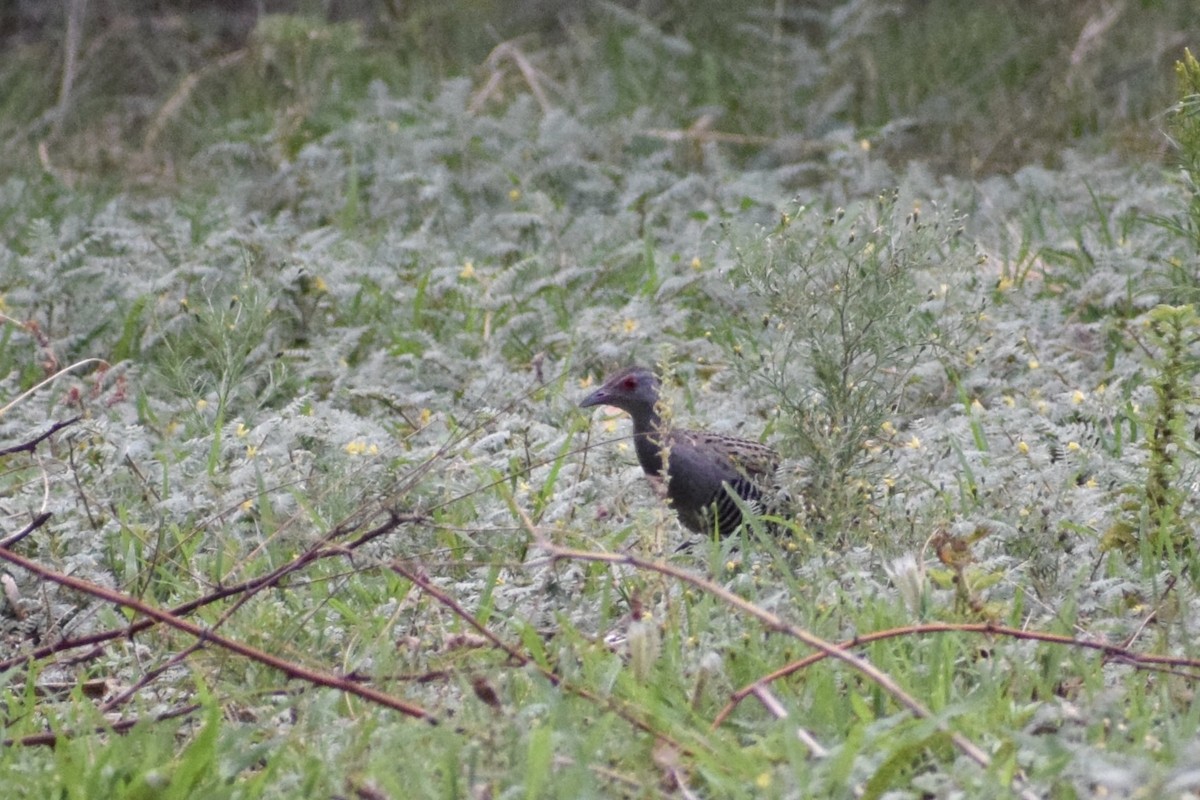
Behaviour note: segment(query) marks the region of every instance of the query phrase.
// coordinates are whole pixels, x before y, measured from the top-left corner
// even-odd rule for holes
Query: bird
[[[666,480],[666,497],[685,527],[698,533],[729,535],[743,522],[742,512],[732,495],[753,506],[761,507],[765,496],[773,492],[773,479],[780,465],[780,455],[772,448],[758,442],[708,431],[677,429],[664,420],[660,410],[660,380],[650,368],[634,365],[610,375],[599,388],[587,395],[580,403],[581,408],[609,405],[627,412],[632,419],[634,444],[640,465],[648,477]]]

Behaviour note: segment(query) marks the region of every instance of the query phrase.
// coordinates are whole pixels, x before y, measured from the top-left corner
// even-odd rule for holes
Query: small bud
[[[636,619],[630,624],[627,636],[627,641],[630,657],[630,665],[636,680],[647,684],[651,676],[652,670],[660,655],[660,639],[657,625],[652,618]]]

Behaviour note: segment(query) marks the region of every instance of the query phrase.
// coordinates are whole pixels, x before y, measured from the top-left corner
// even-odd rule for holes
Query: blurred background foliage
[[[970,175],[1010,172],[1029,163],[1057,164],[1064,146],[1094,140],[1142,158],[1164,152],[1152,120],[1172,101],[1171,64],[1200,31],[1194,4],[1186,0],[1083,2],[1076,0],[920,0],[764,1],[527,2],[418,0],[264,1],[68,0],[52,3],[18,0],[0,6],[0,85],[0,139],[9,153],[35,154],[57,169],[146,181],[172,180],[181,161],[213,141],[273,132],[286,155],[326,132],[379,79],[396,90],[429,97],[448,76],[481,77],[509,58],[486,99],[499,103],[537,76],[544,102],[590,107],[592,114],[630,113],[652,107],[656,124],[696,131],[719,130],[746,162],[786,161],[835,130],[871,142],[894,164],[921,158],[938,170]],[[20,169],[24,159],[9,159],[0,170]]]

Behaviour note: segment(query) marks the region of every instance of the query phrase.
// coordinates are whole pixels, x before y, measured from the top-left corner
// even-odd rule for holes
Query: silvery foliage
[[[1032,169],[978,186],[935,180],[918,170],[899,177],[838,130],[829,135],[834,156],[811,167],[824,179],[797,189],[795,161],[737,169],[710,146],[696,165],[680,146],[645,140],[666,122],[645,111],[600,129],[583,113],[516,100],[495,116],[470,113],[471,85],[453,80],[431,101],[400,97],[378,84],[358,116],[284,161],[270,144],[224,143],[199,154],[187,169],[223,188],[216,198],[188,201],[121,194],[94,206],[62,203],[15,179],[0,188],[0,267],[7,315],[37,328],[7,327],[2,384],[9,400],[49,371],[91,357],[114,362],[104,374],[82,369],[41,388],[0,415],[5,442],[26,441],[53,421],[83,412],[84,419],[7,474],[8,532],[44,508],[55,517],[23,546],[66,571],[131,590],[146,585],[146,563],[177,564],[176,584],[159,587],[163,603],[239,577],[237,558],[281,542],[293,553],[352,515],[383,506],[430,515],[433,525],[412,526],[374,548],[372,556],[414,558],[456,574],[455,591],[468,602],[482,589],[483,562],[507,565],[496,602],[515,619],[544,622],[561,612],[558,588],[584,579],[578,568],[545,569],[510,499],[547,535],[569,534],[597,546],[624,545],[630,530],[664,524],[635,469],[613,446],[582,461],[581,378],[618,362],[666,360],[682,379],[673,389],[683,421],[745,435],[773,425],[774,399],[735,377],[729,320],[761,318],[771,300],[739,280],[737,246],[799,203],[822,209],[901,184],[902,203],[929,202],[964,229],[961,249],[913,265],[912,287],[945,337],[907,364],[890,421],[897,434],[872,438],[879,512],[897,536],[842,551],[844,584],[816,587],[822,597],[889,596],[882,556],[916,550],[935,528],[988,532],[977,552],[982,570],[1003,576],[997,597],[1027,586],[1042,601],[1030,613],[1053,620],[1053,596],[1076,586],[1082,614],[1108,615],[1122,593],[1140,588],[1131,574],[1090,581],[1098,536],[1114,513],[1113,487],[1137,482],[1138,445],[1115,442],[1127,408],[1145,402],[1139,352],[1113,343],[1114,320],[1133,318],[1170,291],[1155,264],[1186,254],[1136,215],[1175,203],[1157,177],[1071,156],[1062,172]],[[78,601],[25,582],[26,594],[47,593],[57,620]],[[595,609],[586,599],[565,612],[586,628]],[[804,386],[804,364],[794,360],[780,384]],[[795,571],[816,576],[819,552]]]

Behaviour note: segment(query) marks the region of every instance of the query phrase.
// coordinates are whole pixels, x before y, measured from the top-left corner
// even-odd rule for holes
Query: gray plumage
[[[715,527],[723,536],[731,533],[742,521],[742,513],[729,493],[733,492],[749,505],[758,505],[765,495],[772,492],[780,458],[775,450],[757,442],[705,431],[674,429],[664,423],[658,408],[660,380],[646,367],[631,366],[612,375],[580,403],[583,408],[607,404],[626,411],[632,418],[635,449],[642,468],[648,476],[666,479],[668,498],[683,524],[694,532],[711,533]]]

